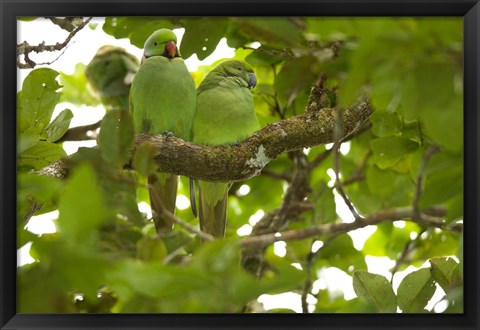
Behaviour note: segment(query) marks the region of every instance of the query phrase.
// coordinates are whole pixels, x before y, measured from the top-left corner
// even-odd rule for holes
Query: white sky
[[[98,23],[96,30],[91,30],[88,26],[75,35],[70,44],[59,58],[48,67],[71,75],[77,62],[87,65],[101,46],[108,44],[122,47],[140,59],[143,50],[131,45],[128,39],[117,39],[102,32],[103,18],[94,18],[90,23]],[[64,41],[68,33],[45,19],[38,19],[34,22],[18,22],[17,44],[26,41],[32,45],[38,44],[44,41],[48,44],[53,44]],[[328,288],[333,292],[340,292],[347,300],[352,299],[356,296],[353,290],[352,279],[348,274],[336,268],[321,270],[321,278],[313,286],[317,288]],[[77,126],[84,125],[96,122],[102,118],[105,112],[102,106],[79,108],[71,104],[61,103],[55,109],[52,119],[61,111],[66,108],[72,109],[74,116],[71,126]],[[259,299],[265,309],[280,308],[290,308],[301,313],[301,306],[300,295],[292,292],[279,295],[262,295]],[[195,55],[186,60],[186,65],[190,71],[196,71],[200,64],[208,65],[221,58],[233,57],[234,49],[228,47],[223,38],[216,50],[201,63]],[[26,227],[32,232],[40,235],[44,233],[55,232],[55,226],[53,220],[58,217],[58,210],[32,218]],[[393,266],[394,262],[386,257],[382,258],[368,256],[366,260],[369,272],[381,274],[390,279],[389,269]],[[375,228],[370,226],[349,233],[353,240],[356,249],[361,250],[367,238],[374,232]],[[353,218],[344,204],[342,199],[336,196],[337,212],[345,222],[351,222]],[[18,266],[35,261],[29,255],[30,243],[18,250]],[[63,143],[67,154],[72,154],[81,146],[95,146],[95,141]],[[50,62],[56,59],[61,52],[33,54],[31,58],[36,62]],[[402,278],[417,268],[410,267],[405,271],[397,273],[393,283],[395,292]],[[22,82],[31,70],[17,69],[17,90],[21,90]],[[189,199],[180,194],[176,206],[183,209],[189,206]],[[285,243],[279,241],[274,247],[275,253],[280,256],[284,255]],[[439,289],[427,307],[429,310],[443,295],[443,291]],[[138,206],[142,212],[150,212],[148,204],[142,203]],[[173,30],[177,35],[179,44],[184,33],[183,29]],[[250,224],[246,224],[239,233],[248,234],[251,229]],[[316,299],[312,296],[308,300],[312,310]],[[250,222],[252,226],[261,213],[252,216]],[[242,191],[249,193],[248,185]]]

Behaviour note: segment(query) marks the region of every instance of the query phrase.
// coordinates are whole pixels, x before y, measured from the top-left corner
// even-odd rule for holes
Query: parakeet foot
[[[174,136],[174,134],[173,133],[169,131],[166,131],[162,133],[162,136],[166,138],[167,142],[169,138]]]

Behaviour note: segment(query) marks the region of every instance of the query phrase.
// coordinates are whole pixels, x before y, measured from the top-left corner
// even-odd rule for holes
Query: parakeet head
[[[171,30],[163,28],[158,30],[151,34],[149,38],[146,41],[144,47],[144,58],[148,58],[154,56],[163,56],[167,58],[171,59],[175,57],[180,57],[179,51],[176,45],[177,39],[175,34]]]
[[[248,88],[252,88],[256,86],[257,82],[256,76],[254,72],[252,67],[247,63],[243,61],[237,60],[228,60],[219,64],[213,71],[217,71],[221,73],[226,76],[235,77],[240,78],[246,82]]]

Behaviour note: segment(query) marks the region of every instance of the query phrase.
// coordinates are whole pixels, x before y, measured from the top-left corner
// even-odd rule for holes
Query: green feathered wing
[[[153,56],[143,60],[139,70],[135,76],[132,85],[130,95],[130,106],[133,116],[136,132],[155,134],[160,134],[168,132],[187,141],[191,141],[191,131],[196,102],[196,91],[194,82],[184,63],[183,59],[179,57],[169,58],[162,56]],[[162,205],[174,214],[178,182],[178,176],[164,173],[156,173],[148,177],[150,200],[156,229],[159,233],[171,231],[173,224],[167,217],[160,216]]]
[[[246,63],[239,61],[227,61],[222,63],[208,74],[197,89],[197,107],[193,125],[193,142],[208,145],[218,145],[231,144],[242,141],[260,128],[254,109],[253,96],[250,89],[256,82],[251,67]],[[199,191],[199,218],[201,230],[217,237],[223,237],[225,233],[228,190],[232,184],[198,181]]]

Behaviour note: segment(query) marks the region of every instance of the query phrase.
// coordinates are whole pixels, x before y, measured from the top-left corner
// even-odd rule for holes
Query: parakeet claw
[[[167,142],[169,138],[174,136],[174,134],[173,133],[169,131],[166,131],[162,133],[162,136],[166,138]]]

